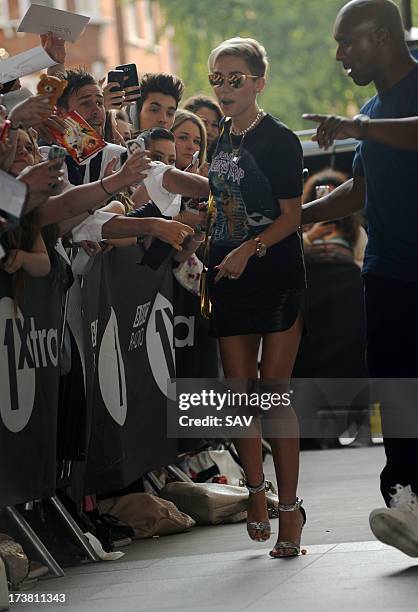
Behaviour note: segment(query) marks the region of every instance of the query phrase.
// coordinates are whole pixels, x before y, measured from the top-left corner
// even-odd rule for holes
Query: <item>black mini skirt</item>
[[[251,308],[244,308],[234,309],[233,304],[228,307],[224,304],[212,304],[210,326],[211,336],[220,337],[253,334],[263,334],[286,331],[293,326],[298,316],[303,310],[304,290],[287,289],[275,293],[274,305]]]
[[[215,282],[217,271],[216,267],[230,251],[232,247],[221,247],[217,244],[211,245],[207,278],[208,289],[212,305],[211,323],[210,330],[215,337],[282,332],[292,327],[303,307],[306,282],[303,255],[296,235],[269,248],[264,258],[251,257],[239,279],[222,278],[219,282]]]

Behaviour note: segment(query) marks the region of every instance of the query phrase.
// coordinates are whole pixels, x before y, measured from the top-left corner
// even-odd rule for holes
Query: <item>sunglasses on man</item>
[[[212,87],[219,87],[223,85],[226,78],[229,85],[234,88],[242,88],[245,83],[247,78],[255,79],[262,78],[254,75],[238,73],[233,73],[226,77],[220,73],[216,72],[208,75],[209,82]]]

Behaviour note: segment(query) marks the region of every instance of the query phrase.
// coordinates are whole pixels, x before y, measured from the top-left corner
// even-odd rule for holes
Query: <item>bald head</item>
[[[337,16],[334,26],[334,37],[337,43],[336,59],[342,64],[348,75],[357,85],[364,86],[373,82],[378,91],[383,91],[399,80],[414,63],[406,44],[402,20],[397,5],[390,0],[352,0],[341,9]]]
[[[337,16],[336,22],[342,22],[350,27],[361,26],[366,30],[370,27],[370,32],[380,29],[387,31],[392,42],[396,44],[400,43],[404,44],[405,38],[402,20],[398,7],[392,0],[350,0],[340,11]]]

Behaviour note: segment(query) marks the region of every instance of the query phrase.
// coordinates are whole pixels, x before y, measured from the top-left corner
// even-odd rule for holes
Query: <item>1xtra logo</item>
[[[33,411],[36,391],[36,369],[44,367],[58,367],[58,334],[56,329],[36,329],[34,317],[24,318],[19,308],[15,309],[13,301],[10,297],[5,297],[0,300],[0,416],[6,428],[13,433],[21,432],[28,423]]]

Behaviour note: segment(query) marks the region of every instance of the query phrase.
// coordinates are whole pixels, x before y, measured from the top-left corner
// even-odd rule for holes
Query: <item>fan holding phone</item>
[[[123,106],[135,102],[140,96],[139,85],[136,64],[124,64],[117,67],[108,73],[107,78],[107,84],[104,89],[105,107],[107,111],[114,109],[120,110]]]
[[[114,109],[120,110],[125,102],[125,96],[124,85],[125,75],[123,71],[119,70],[111,70],[107,76],[107,84],[103,90],[104,98],[104,104],[107,111]]]

